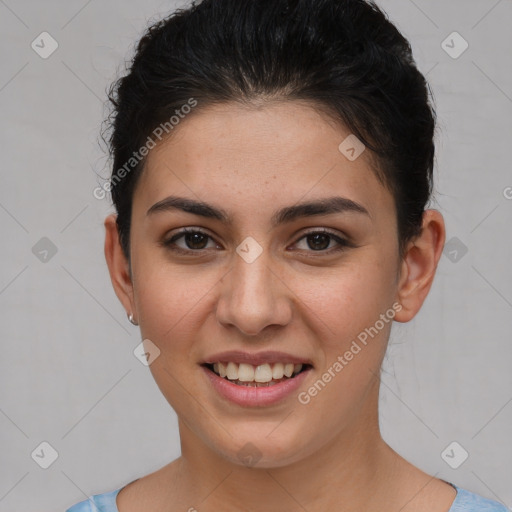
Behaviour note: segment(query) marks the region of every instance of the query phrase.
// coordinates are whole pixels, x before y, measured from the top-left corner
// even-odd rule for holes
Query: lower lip
[[[307,376],[311,368],[306,369],[293,378],[289,378],[277,384],[270,386],[255,387],[239,385],[233,383],[226,379],[219,376],[215,373],[207,368],[203,366],[201,367],[217,392],[226,399],[241,406],[252,407],[272,405],[279,402],[297,390]]]

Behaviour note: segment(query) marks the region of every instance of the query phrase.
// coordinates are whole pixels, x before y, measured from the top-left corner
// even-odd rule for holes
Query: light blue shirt
[[[481,496],[460,488],[453,484],[449,484],[456,488],[457,494],[449,512],[511,512],[505,506],[496,501],[485,498]],[[116,503],[116,498],[122,487],[116,490],[102,494],[92,495],[86,500],[80,502],[65,511],[67,512],[119,512]]]

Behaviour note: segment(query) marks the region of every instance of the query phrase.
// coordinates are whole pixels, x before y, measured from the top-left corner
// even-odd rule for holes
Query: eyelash
[[[191,253],[201,253],[209,249],[183,249],[175,245],[175,241],[190,233],[193,234],[199,233],[207,237],[212,240],[215,240],[206,232],[197,228],[184,228],[169,239],[162,242],[162,245],[166,248],[176,253],[191,256]],[[295,243],[295,244],[307,237],[318,234],[326,235],[335,240],[340,246],[326,250],[320,250],[316,251],[310,250],[305,252],[320,253],[320,255],[330,254],[345,250],[349,247],[353,247],[355,246],[345,239],[326,229],[318,229],[303,234]]]

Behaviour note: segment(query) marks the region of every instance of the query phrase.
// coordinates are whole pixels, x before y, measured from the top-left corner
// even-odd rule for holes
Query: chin
[[[302,458],[301,453],[296,449],[283,450],[282,447],[270,446],[268,442],[264,447],[261,443],[257,445],[249,441],[239,449],[235,451],[230,450],[220,455],[225,458],[230,462],[239,466],[251,469],[266,469],[284,467],[296,462]]]
[[[275,425],[266,429],[259,424],[252,429],[244,429],[242,434],[239,429],[233,429],[237,434],[216,442],[212,448],[217,454],[231,463],[244,467],[259,469],[284,467],[299,461],[307,456],[305,448],[313,452],[317,448],[315,443],[305,440],[303,434],[290,432],[289,428],[278,434],[279,427]]]

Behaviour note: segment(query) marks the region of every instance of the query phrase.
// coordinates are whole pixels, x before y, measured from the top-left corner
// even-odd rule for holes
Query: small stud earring
[[[139,324],[135,322],[133,318],[133,314],[131,313],[127,313],[128,318],[130,322],[134,325],[138,325]]]

